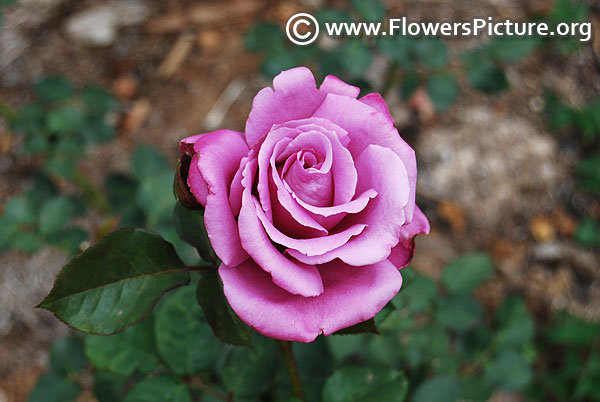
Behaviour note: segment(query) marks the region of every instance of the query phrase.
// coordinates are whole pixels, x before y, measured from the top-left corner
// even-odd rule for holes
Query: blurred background
[[[405,38],[401,37],[334,39],[322,36],[310,46],[293,46],[282,33],[287,19],[297,12],[311,12],[320,21],[382,21],[387,17],[406,16],[415,21],[463,21],[478,17],[524,21],[600,23],[594,3],[574,0],[408,0],[404,1],[248,0],[207,1],[159,0],[0,0],[0,402],[24,401],[51,364],[50,349],[60,356],[62,338],[74,335],[49,313],[34,308],[49,290],[60,267],[91,242],[121,226],[148,226],[175,244],[182,258],[194,261],[194,250],[177,240],[171,221],[173,172],[178,158],[178,141],[186,136],[219,128],[242,130],[254,95],[280,71],[303,64],[310,67],[319,81],[329,73],[361,87],[363,93],[382,92],[401,135],[416,150],[419,169],[417,201],[432,223],[431,235],[418,237],[415,261],[405,272],[405,287],[395,301],[396,309],[380,329],[382,335],[330,337],[324,342],[333,361],[372,362],[403,369],[410,383],[409,400],[575,401],[600,400],[600,96],[600,42],[581,43],[575,38]],[[93,370],[83,362],[86,372],[74,377],[82,392],[67,400],[109,400],[94,392]],[[75,342],[74,353],[83,353],[75,337]]]

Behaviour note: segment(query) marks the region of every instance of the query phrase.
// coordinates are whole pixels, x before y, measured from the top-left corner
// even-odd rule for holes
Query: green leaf
[[[8,221],[13,223],[28,224],[33,224],[37,218],[37,212],[33,204],[27,196],[17,196],[9,199],[4,206],[4,212],[3,217]]]
[[[83,204],[78,200],[72,197],[60,196],[48,200],[42,207],[40,213],[39,229],[41,234],[45,236],[50,236],[54,235],[59,231],[72,219],[82,214],[84,210]]]
[[[377,42],[377,45],[380,51],[399,67],[405,69],[412,68],[413,64],[413,60],[412,53],[414,49],[415,43],[413,39],[399,35],[380,37]]]
[[[79,386],[74,382],[55,373],[48,373],[39,379],[34,388],[28,400],[30,402],[67,402],[74,401],[78,396],[81,390]]]
[[[364,346],[367,342],[368,334],[360,334],[353,336],[331,337],[332,336],[325,337],[329,349],[337,361],[343,361],[349,357],[355,355],[361,355],[364,351],[365,353]]]
[[[245,34],[244,41],[244,45],[246,49],[252,52],[261,52],[270,53],[274,51],[284,49],[284,38],[282,30],[277,24],[265,22],[260,22],[254,26]]]
[[[143,371],[149,367],[153,367],[157,366],[156,349],[154,335],[154,319],[149,317],[137,325],[128,328],[123,332],[109,336],[99,335],[86,335],[85,340],[85,354],[90,361],[97,369],[122,376],[128,376],[137,371]]]
[[[519,296],[511,296],[504,300],[502,304],[496,313],[496,317],[499,329],[497,331],[497,341],[502,348],[506,345],[513,346],[523,346],[533,339],[535,328],[535,324],[532,317],[526,308],[523,298]]]
[[[84,128],[84,115],[80,110],[70,106],[66,106],[49,113],[47,119],[47,127],[50,132],[60,135],[64,135],[74,133]]]
[[[563,313],[554,318],[556,321],[548,332],[548,336],[551,342],[555,344],[565,344],[570,346],[585,347],[590,345],[596,338],[600,336],[600,324],[593,322],[588,322],[576,317]]]
[[[189,285],[176,292],[164,301],[157,310],[155,324],[156,343],[159,354],[173,372],[179,375],[192,375],[209,368],[214,363],[220,352],[220,343],[213,335],[210,328],[204,319],[202,312],[195,299],[194,289]]]
[[[118,103],[115,97],[107,91],[99,87],[93,86],[88,86],[83,91],[81,95],[83,101],[91,113],[101,116],[114,109],[115,109]]]
[[[532,379],[532,372],[526,360],[513,350],[505,349],[498,354],[493,360],[489,362],[485,369],[485,373],[488,381],[492,382],[504,389],[511,390],[521,389],[528,385]]]
[[[461,391],[460,382],[455,378],[451,376],[437,376],[427,380],[421,384],[419,386],[415,391],[412,402],[455,402],[459,400]]]
[[[515,62],[525,58],[535,50],[541,43],[540,39],[535,37],[513,37],[509,38],[494,38],[488,45],[486,50],[493,59],[503,62]]]
[[[600,380],[600,353],[596,347],[591,352],[587,360],[587,362],[580,376],[575,388],[574,397],[577,399],[583,399],[587,397],[591,400],[596,401],[600,399],[600,391],[598,388],[598,384]]]
[[[296,58],[292,52],[286,49],[279,49],[270,51],[263,61],[261,65],[260,70],[266,77],[271,78],[275,76],[284,70],[292,68],[298,65]]]
[[[90,143],[95,144],[102,143],[110,140],[114,137],[115,133],[113,127],[110,126],[104,118],[100,117],[88,117],[85,122],[84,126],[82,129],[82,134],[86,141]]]
[[[574,124],[575,112],[563,103],[557,93],[553,91],[545,91],[544,95],[545,113],[549,127],[553,131],[561,131],[573,125]]]
[[[294,342],[292,345],[294,355],[297,363],[298,369],[305,393],[308,401],[316,401],[320,400],[324,383],[334,369],[336,362],[330,352],[326,341],[326,337],[319,337],[311,343]],[[291,384],[285,387],[291,391]]]
[[[175,204],[173,214],[173,221],[178,235],[182,240],[195,247],[204,261],[213,262],[217,261],[217,257],[212,248],[205,226],[203,216],[204,210],[189,210],[179,202]]]
[[[15,223],[8,220],[4,217],[0,215],[0,252],[5,248],[9,247],[13,242],[13,236],[17,233],[21,232],[23,230],[19,227],[20,225]]]
[[[186,385],[177,383],[170,377],[164,375],[143,380],[135,385],[125,397],[123,402],[191,402],[192,398]]]
[[[236,400],[249,401],[257,401],[259,395],[270,389],[281,360],[277,347],[274,341],[268,338],[256,334],[253,340],[253,348],[234,348],[227,357],[220,373],[221,380],[228,392],[232,393],[236,396]]]
[[[126,227],[129,226],[139,226],[147,224],[144,214],[136,203],[132,203],[136,196],[138,188],[138,182],[133,178],[127,175],[116,173],[112,173],[105,176],[104,184],[104,188],[115,214],[120,215],[122,225]]]
[[[52,369],[57,373],[64,375],[76,373],[85,367],[86,363],[83,343],[80,338],[71,336],[59,338],[54,342],[51,349],[49,358]]]
[[[353,9],[361,16],[364,21],[371,22],[382,22],[385,15],[385,9],[384,5],[377,0],[352,0],[351,3]]]
[[[429,278],[418,273],[413,280],[406,287],[402,289],[398,295],[398,297],[401,301],[397,304],[409,306],[408,307],[412,313],[419,313],[428,308],[437,295],[437,289],[435,283]]]
[[[447,73],[443,75],[435,76],[430,79],[427,85],[428,92],[437,110],[442,111],[446,109],[453,104],[457,97],[459,92],[458,85],[453,77]]]
[[[150,146],[146,145],[140,145],[134,152],[132,158],[132,172],[139,181],[156,176],[158,174],[169,172],[171,171],[169,162],[165,156]]]
[[[99,372],[95,374],[93,388],[94,395],[99,402],[112,402],[122,400],[123,391],[127,380],[126,376],[104,372]]]
[[[374,319],[376,326],[382,325],[391,315],[396,309],[395,305],[394,305],[393,301],[389,301],[376,315]]]
[[[342,66],[344,71],[351,79],[361,78],[370,65],[372,60],[372,55],[371,51],[365,43],[364,41],[359,38],[354,38],[346,41],[340,49],[340,54]]]
[[[447,48],[445,42],[438,38],[423,37],[416,40],[414,50],[415,50],[416,56],[422,65],[432,68],[439,68],[444,67],[447,63]]]
[[[493,262],[490,256],[484,253],[467,253],[452,261],[445,267],[442,279],[444,284],[449,292],[455,294],[461,294],[470,293],[483,283],[491,278],[493,274]]]
[[[66,99],[72,95],[73,87],[71,83],[67,78],[60,76],[49,76],[36,83],[35,88],[37,94],[46,101],[51,102],[55,102]]]
[[[592,217],[587,217],[582,220],[577,226],[574,236],[575,240],[580,244],[584,246],[591,247],[596,247],[600,245],[600,226]]]
[[[53,197],[58,194],[58,190],[52,181],[46,175],[42,173],[36,172],[33,177],[33,183],[31,188],[26,192],[26,196],[30,202],[34,205],[36,209],[39,209],[44,202],[48,199]]]
[[[436,317],[439,322],[445,327],[458,332],[462,332],[471,328],[475,325],[480,322],[483,312],[481,305],[472,297],[465,295],[459,295],[439,301]]]
[[[400,93],[404,101],[411,97],[414,92],[416,91],[419,86],[420,82],[419,75],[415,72],[409,72],[404,76],[402,81],[400,84]]]
[[[494,387],[482,378],[478,376],[476,377],[463,379],[461,382],[461,386],[462,392],[461,394],[462,400],[471,401],[489,401],[492,394],[494,390]]]
[[[88,240],[89,238],[88,232],[83,229],[79,227],[68,227],[56,233],[53,238],[49,239],[51,243],[56,245],[71,253],[73,255],[77,255],[81,251],[80,247],[84,241]]]
[[[375,334],[379,333],[376,326],[374,318],[364,321],[346,328],[340,329],[333,334],[338,335],[358,334],[367,333],[375,333]]]
[[[352,402],[356,401],[383,402],[400,402],[404,400],[408,389],[408,383],[402,372],[382,367],[345,367],[335,371],[333,375],[327,380],[323,389],[323,402]]]
[[[137,203],[147,216],[147,225],[152,228],[156,227],[162,222],[166,221],[172,224],[172,212],[173,206],[176,201],[172,192],[173,176],[173,172],[167,171],[151,177],[147,177],[141,183],[136,198]]]
[[[19,232],[12,235],[11,246],[17,250],[22,251],[26,253],[34,253],[44,246],[42,239],[35,234],[27,232]]]
[[[46,160],[44,168],[50,174],[57,175],[64,178],[68,179],[72,179],[75,169],[75,162],[72,157],[66,157],[62,155],[56,155]]]
[[[216,270],[202,273],[197,287],[196,298],[204,313],[205,318],[216,336],[223,341],[231,344],[249,346],[251,345],[251,332],[249,327],[244,324],[229,306],[223,292],[223,287]]]
[[[467,73],[470,84],[475,88],[489,94],[494,94],[508,88],[508,82],[504,72],[501,68],[488,61],[482,60],[478,60],[478,61],[471,63],[467,67]]]
[[[187,271],[181,270],[184,266],[171,245],[155,234],[141,229],[123,229],[108,235],[74,259],[60,272],[52,290],[39,306],[55,313],[56,316],[75,328],[84,332],[103,334],[110,334],[120,331],[141,320],[147,315],[164,292],[189,282],[189,275]]]

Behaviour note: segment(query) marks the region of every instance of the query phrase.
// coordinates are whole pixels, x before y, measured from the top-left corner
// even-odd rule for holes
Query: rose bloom
[[[223,130],[192,136],[181,141],[180,150],[191,158],[187,181],[191,193],[203,207],[206,230],[215,252],[222,262],[219,269],[225,295],[233,310],[243,321],[263,334],[277,339],[310,342],[320,334],[327,335],[374,317],[398,292],[403,282],[399,269],[408,266],[413,254],[415,235],[429,232],[429,221],[415,204],[417,169],[414,151],[403,141],[395,127],[384,99],[377,93],[358,98],[360,89],[328,75],[318,89],[310,69],[299,67],[281,73],[273,80],[273,88],[264,88],[256,96],[243,133],[229,130]]]

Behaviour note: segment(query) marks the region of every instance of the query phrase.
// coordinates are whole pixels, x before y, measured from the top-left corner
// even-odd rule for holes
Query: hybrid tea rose
[[[408,265],[413,255],[415,235],[429,232],[429,223],[415,203],[417,169],[414,151],[403,141],[395,127],[384,99],[377,93],[358,98],[359,89],[328,75],[318,89],[310,69],[299,67],[281,73],[273,80],[273,88],[264,88],[256,96],[243,133],[229,130],[223,130],[192,136],[181,141],[180,150],[191,158],[187,183],[195,199],[205,208],[204,217],[207,233],[215,252],[222,262],[219,269],[225,295],[234,311],[242,320],[262,334],[278,339],[311,342],[320,334],[327,335],[374,317],[398,292],[403,281],[399,270]]]

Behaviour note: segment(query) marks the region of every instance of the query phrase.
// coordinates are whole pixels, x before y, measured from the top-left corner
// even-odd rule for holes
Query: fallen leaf
[[[443,220],[449,224],[452,230],[456,234],[460,234],[465,232],[466,226],[466,221],[464,213],[461,207],[457,203],[450,201],[440,201],[437,206],[437,213]]]
[[[548,242],[554,240],[556,236],[556,230],[554,226],[548,217],[542,215],[538,215],[532,219],[529,223],[529,230],[532,235],[536,241],[541,242]]]

